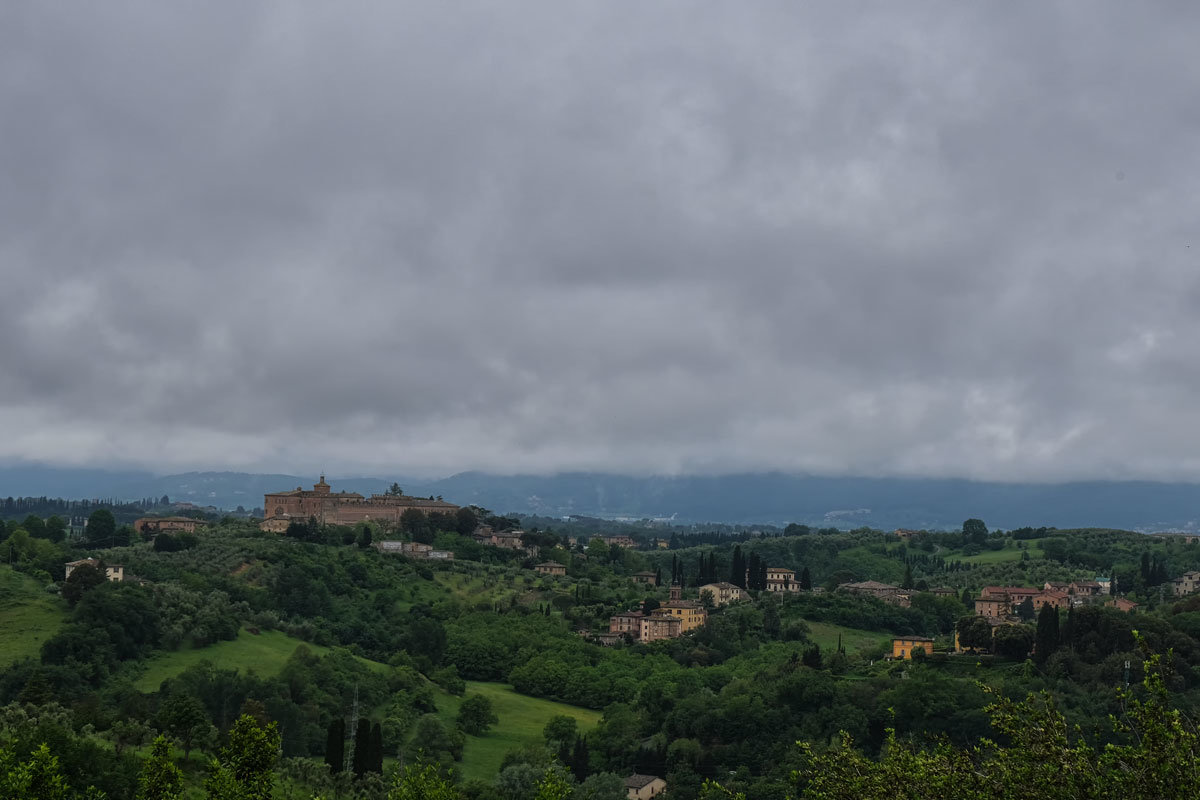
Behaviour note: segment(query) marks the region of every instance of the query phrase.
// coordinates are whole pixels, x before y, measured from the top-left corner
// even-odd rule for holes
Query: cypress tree
[[[1044,663],[1059,646],[1059,618],[1058,609],[1046,602],[1039,613],[1035,642],[1035,658],[1039,664]]]
[[[372,726],[371,733],[371,757],[369,769],[379,774],[382,774],[383,764],[382,728],[380,723],[376,723]]]
[[[364,718],[360,718],[358,724],[355,736],[355,742],[353,758],[353,771],[356,777],[360,778],[368,771],[371,761],[370,745],[371,735],[371,729],[370,722]]]
[[[325,752],[325,762],[329,767],[331,774],[336,774],[344,770],[345,748],[345,722],[340,718],[336,718],[330,723],[327,733],[327,742]]]
[[[913,575],[911,565],[906,565],[904,574],[901,585],[901,588],[906,589],[911,589],[913,586]]]
[[[580,735],[576,740],[570,766],[572,772],[578,782],[582,782],[588,776],[589,768],[589,756],[588,749],[585,738]]]
[[[662,572],[661,567],[657,567],[655,573],[655,586],[661,586],[662,582]]]
[[[807,566],[802,569],[800,577],[800,589],[804,591],[810,591],[812,588],[810,572]]]
[[[746,583],[746,567],[740,545],[736,545],[732,554],[731,567],[729,582],[744,589],[747,588]]]

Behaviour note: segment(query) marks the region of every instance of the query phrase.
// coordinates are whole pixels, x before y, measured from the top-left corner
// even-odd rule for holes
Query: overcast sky
[[[2,4],[0,24],[0,462],[147,467],[161,472],[216,468],[436,476],[470,469],[515,472],[597,469],[643,474],[781,469],[823,474],[958,476],[1018,481],[1105,477],[1200,480],[1200,5],[1182,2],[875,3],[721,2],[118,2]]]

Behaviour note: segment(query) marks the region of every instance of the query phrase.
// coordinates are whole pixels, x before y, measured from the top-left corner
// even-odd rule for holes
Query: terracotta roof
[[[661,780],[658,776],[639,774],[634,774],[624,779],[624,786],[627,788],[639,789],[648,785],[657,780]]]

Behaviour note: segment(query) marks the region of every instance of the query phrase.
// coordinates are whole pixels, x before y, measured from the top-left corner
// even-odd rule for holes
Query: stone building
[[[414,509],[426,514],[453,514],[459,510],[459,506],[439,500],[421,498],[404,495],[372,495],[368,497],[352,492],[332,492],[331,487],[322,475],[311,491],[298,487],[294,490],[264,495],[264,512],[266,517],[260,527],[264,530],[279,532],[295,521],[304,522],[313,517],[321,524],[350,525],[368,521],[396,525],[405,511]]]
[[[174,516],[170,517],[145,517],[137,519],[133,524],[134,529],[141,535],[155,535],[159,533],[175,533],[179,532],[194,533],[199,527],[203,527],[208,524],[203,520],[199,520],[187,517]]]
[[[567,571],[566,566],[560,563],[551,561],[535,564],[534,569],[539,573],[555,576],[565,576]]]
[[[1178,578],[1170,581],[1172,592],[1174,596],[1185,596],[1194,593],[1200,589],[1200,571],[1189,571]]]

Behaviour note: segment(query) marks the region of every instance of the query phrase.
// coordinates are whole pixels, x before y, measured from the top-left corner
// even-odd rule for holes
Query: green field
[[[460,766],[463,779],[494,780],[505,754],[526,744],[542,742],[542,730],[550,718],[556,715],[566,715],[575,718],[580,731],[590,730],[600,720],[600,712],[518,694],[506,684],[468,681],[466,694],[480,694],[490,699],[499,722],[483,737],[467,736],[463,759]],[[461,698],[439,692],[437,699],[439,714],[447,725],[453,724]]]
[[[68,614],[66,605],[58,596],[47,593],[41,583],[31,577],[13,570],[7,566],[0,567],[0,669],[25,658],[38,658],[43,643],[56,633]]]
[[[875,632],[841,626],[835,624],[805,620],[810,629],[810,639],[824,650],[831,650],[836,648],[840,634],[842,645],[848,655],[852,655],[863,649],[874,648],[881,645],[890,648],[892,637],[890,633]]]
[[[243,672],[252,672],[267,677],[277,675],[299,646],[304,646],[317,655],[326,655],[330,648],[307,643],[277,631],[264,631],[256,635],[242,629],[236,640],[223,641],[201,649],[186,649],[161,653],[147,660],[145,672],[133,684],[141,692],[153,692],[158,690],[162,682],[206,660],[223,669],[237,669]],[[375,669],[388,669],[385,665],[363,659],[359,660]]]
[[[962,555],[962,550],[947,550],[937,554],[948,562],[958,560],[968,564],[983,565],[995,564],[1020,560],[1023,553],[1028,553],[1030,559],[1041,559],[1044,555],[1040,547],[1041,539],[1031,539],[1021,542],[1026,545],[1026,549],[1019,549],[1014,546],[999,550],[985,550],[975,555]]]

